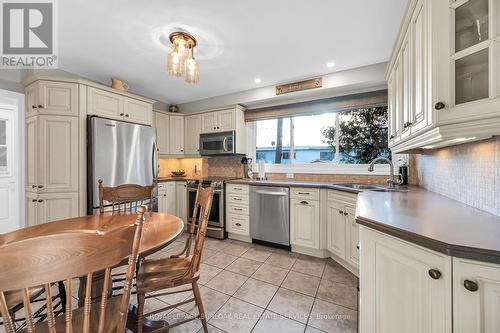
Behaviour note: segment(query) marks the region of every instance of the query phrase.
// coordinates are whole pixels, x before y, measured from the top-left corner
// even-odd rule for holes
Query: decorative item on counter
[[[261,180],[266,180],[265,165],[265,161],[263,160],[259,160],[259,174],[258,179]]]
[[[243,165],[244,171],[244,176],[247,178],[253,178],[253,176],[252,163],[253,159],[246,156],[243,156],[241,160],[241,164]]]
[[[176,113],[178,112],[178,105],[176,104],[170,104],[169,107],[169,112]]]
[[[115,89],[123,92],[127,92],[129,88],[128,84],[127,84],[122,80],[113,77],[112,79],[111,77],[112,82],[111,87]]]
[[[172,170],[171,172],[172,176],[177,177],[182,177],[186,176],[185,174],[185,170],[179,169],[177,170]]]

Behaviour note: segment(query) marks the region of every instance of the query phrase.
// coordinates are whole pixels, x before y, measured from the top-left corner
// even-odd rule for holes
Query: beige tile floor
[[[202,259],[200,280],[202,297],[209,320],[209,332],[291,332],[322,332],[349,333],[357,331],[357,278],[348,271],[331,259],[320,259],[259,245],[230,240],[219,240],[207,238]],[[180,307],[164,316],[168,321],[173,322],[198,313],[194,303]],[[155,256],[164,257],[174,254],[183,248],[185,237],[181,238]],[[189,324],[176,327],[170,332],[202,332],[201,323],[197,320]],[[157,298],[163,303],[170,304],[192,297],[188,292],[179,296]],[[153,309],[161,303],[155,303],[149,308]]]
[[[209,332],[243,333],[248,332],[322,332],[349,333],[357,331],[357,278],[331,259],[320,259],[254,244],[250,244],[226,239],[225,241],[207,238],[202,256],[200,288],[209,323]],[[173,295],[151,298],[146,301],[146,313],[192,297],[191,291]],[[155,318],[162,318],[172,323],[198,314],[195,304],[191,302],[164,314],[155,315]],[[162,251],[157,253],[153,257],[166,257],[179,252],[184,248],[184,235]],[[200,321],[196,320],[174,328],[169,332],[203,332]],[[134,294],[130,302],[135,303]],[[4,331],[0,326],[0,333]],[[180,286],[179,290],[186,289]]]

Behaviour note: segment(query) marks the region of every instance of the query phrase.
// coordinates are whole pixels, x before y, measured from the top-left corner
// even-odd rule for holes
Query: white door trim
[[[22,228],[26,226],[25,215],[25,137],[24,114],[24,94],[16,92],[0,89],[0,106],[13,111],[16,115],[13,117],[14,121],[13,128],[17,130],[17,134],[13,134],[17,137],[17,146],[18,156],[17,160],[13,161],[13,167],[17,169],[18,187],[19,201],[19,210],[18,214],[19,218],[17,228]]]

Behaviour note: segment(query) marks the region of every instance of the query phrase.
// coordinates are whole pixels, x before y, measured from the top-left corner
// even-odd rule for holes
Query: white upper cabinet
[[[170,126],[170,119],[168,115],[164,113],[160,112],[154,112],[157,143],[157,147],[160,154],[169,154]]]
[[[124,116],[126,120],[131,122],[144,124],[148,125],[152,123],[152,104],[129,98],[124,98]]]
[[[209,112],[201,115],[201,127],[202,133],[206,133],[217,132],[218,118],[217,112]]]
[[[88,109],[87,114],[93,114],[109,118],[115,119],[119,118],[123,119],[124,114],[123,109],[123,100],[121,95],[116,94],[106,91],[99,89],[88,87],[88,95],[87,99]]]
[[[192,115],[185,117],[185,154],[190,154],[192,155],[199,154],[199,139],[201,131],[202,126],[201,115]]]
[[[177,155],[184,154],[184,116],[170,116],[170,121],[169,152],[170,154]]]
[[[233,109],[228,109],[230,110],[225,110],[217,112],[218,114],[218,128],[216,128],[220,131],[230,131],[235,129],[235,110]]]
[[[453,331],[456,333],[496,333],[500,331],[500,265],[492,264],[457,258],[453,258]]]
[[[73,116],[78,116],[78,84],[74,83],[41,80],[33,83],[28,86],[25,93],[26,99],[26,117],[30,117],[36,115],[50,115]]]
[[[96,115],[107,118],[126,121],[148,125],[151,125],[153,116],[152,111],[152,104],[105,90],[92,87],[88,87],[87,94],[87,114]]]
[[[389,63],[387,73],[389,101],[389,145],[393,152],[403,152],[417,148],[435,148],[488,137],[500,134],[500,27],[500,2],[496,0],[409,0],[401,29]]]

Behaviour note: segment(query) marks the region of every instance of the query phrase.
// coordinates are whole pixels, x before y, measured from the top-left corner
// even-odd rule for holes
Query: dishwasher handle
[[[265,191],[261,191],[256,190],[254,193],[266,195],[283,196],[287,196],[288,194],[289,193],[283,192],[279,192]]]

